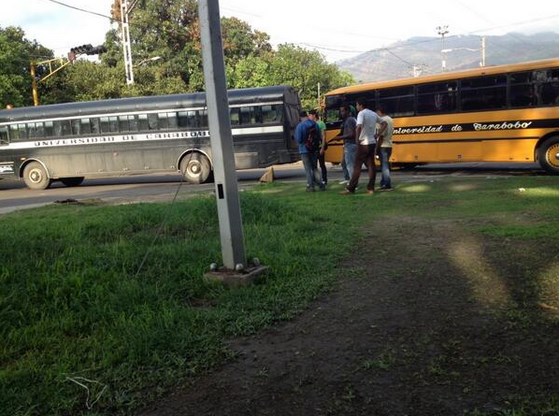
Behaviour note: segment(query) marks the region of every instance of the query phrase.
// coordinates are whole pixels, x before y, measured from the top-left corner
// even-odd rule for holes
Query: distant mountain
[[[410,77],[414,75],[424,75],[442,72],[442,39],[435,37],[414,37],[405,41],[393,43],[385,48],[369,51],[352,58],[337,62],[338,67],[351,73],[359,83]],[[485,65],[488,66],[559,57],[559,34],[552,32],[545,32],[532,35],[526,35],[518,33],[511,33],[501,36],[484,36]],[[446,65],[446,71],[452,71],[478,67],[482,59],[482,36],[451,36],[444,39],[444,54]]]

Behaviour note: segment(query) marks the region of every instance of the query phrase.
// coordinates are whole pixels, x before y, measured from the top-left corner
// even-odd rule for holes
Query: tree
[[[32,82],[30,72],[30,66],[32,61],[36,62],[46,60],[53,57],[53,52],[34,41],[30,41],[25,39],[23,30],[18,27],[8,27],[4,29],[0,26],[0,105],[6,106],[7,104],[11,104],[15,106],[24,106],[33,104],[32,91]]]
[[[239,62],[253,56],[261,56],[271,51],[272,47],[269,43],[269,36],[262,32],[254,31],[248,23],[233,17],[231,18],[221,18],[221,25],[224,53],[224,58],[226,65],[234,66]]]
[[[201,91],[205,90],[197,0],[151,0],[139,2],[129,18],[132,58],[134,64],[135,84],[126,85],[120,30],[114,29],[107,32],[104,45],[108,51],[99,56],[100,62],[78,60],[39,85],[42,104],[60,102],[105,99],[126,96],[149,95]],[[309,108],[318,106],[317,84],[323,92],[353,82],[351,75],[340,71],[334,64],[328,64],[321,54],[288,44],[280,46],[277,51],[272,50],[267,33],[254,30],[245,22],[236,18],[221,18],[222,33],[228,88],[243,88],[285,84],[295,87],[302,99],[303,105]],[[21,29],[13,28],[4,30],[0,30],[0,96],[4,102],[19,105],[32,105],[31,82],[29,75],[29,63],[32,57],[51,58],[53,52],[24,39]],[[114,0],[112,7],[113,18],[117,18],[120,11],[120,0]],[[154,62],[150,60],[155,57],[161,58]]]
[[[320,91],[325,92],[338,87],[354,83],[353,77],[349,74],[340,70],[336,65],[327,63],[321,54],[315,51],[310,51],[291,44],[279,45],[278,51],[257,57],[250,57],[240,62],[232,73],[230,87],[238,88],[273,85],[279,85],[283,84],[293,86],[298,92],[302,101],[302,105],[307,108],[315,108],[319,105],[317,94],[317,86],[320,85]]]

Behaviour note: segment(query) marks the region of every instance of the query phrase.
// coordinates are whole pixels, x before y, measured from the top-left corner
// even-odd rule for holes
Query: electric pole
[[[234,157],[233,144],[229,114],[229,105],[227,92],[218,0],[198,0],[204,75],[205,79],[211,147],[214,161],[215,190],[217,202],[223,263],[226,269],[240,271],[244,270],[247,266],[244,244],[244,239]]]
[[[132,61],[131,46],[129,28],[129,14],[131,11],[128,0],[121,0],[121,11],[120,15],[121,19],[121,34],[125,67],[126,79],[127,86],[134,84],[133,64]]]
[[[445,72],[446,68],[445,55],[445,42],[444,44],[445,35],[449,33],[448,26],[449,25],[443,25],[445,26],[440,26],[436,27],[436,29],[441,37],[441,64],[442,72]]]
[[[486,65],[485,59],[486,53],[486,40],[485,36],[482,36],[481,39],[481,58],[480,65],[481,67],[485,67]]]

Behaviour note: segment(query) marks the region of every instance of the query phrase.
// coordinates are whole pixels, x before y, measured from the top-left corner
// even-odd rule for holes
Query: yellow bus
[[[559,87],[558,79],[559,65],[558,59],[545,60],[480,68],[419,77],[363,84],[340,88],[326,94],[324,111],[327,128],[326,136],[329,146],[325,156],[326,162],[339,163],[342,159],[342,141],[332,140],[341,130],[339,111],[343,104],[355,105],[357,98],[365,99],[371,109],[381,105],[394,121],[393,150],[391,160],[393,166],[411,166],[428,163],[487,162],[538,162],[545,171],[558,173]]]

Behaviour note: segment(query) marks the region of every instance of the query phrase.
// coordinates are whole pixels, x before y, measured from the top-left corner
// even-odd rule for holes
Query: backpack
[[[313,125],[309,127],[307,137],[305,141],[305,146],[308,151],[315,152],[319,151],[321,146],[322,142],[320,131],[316,123],[313,123]]]

